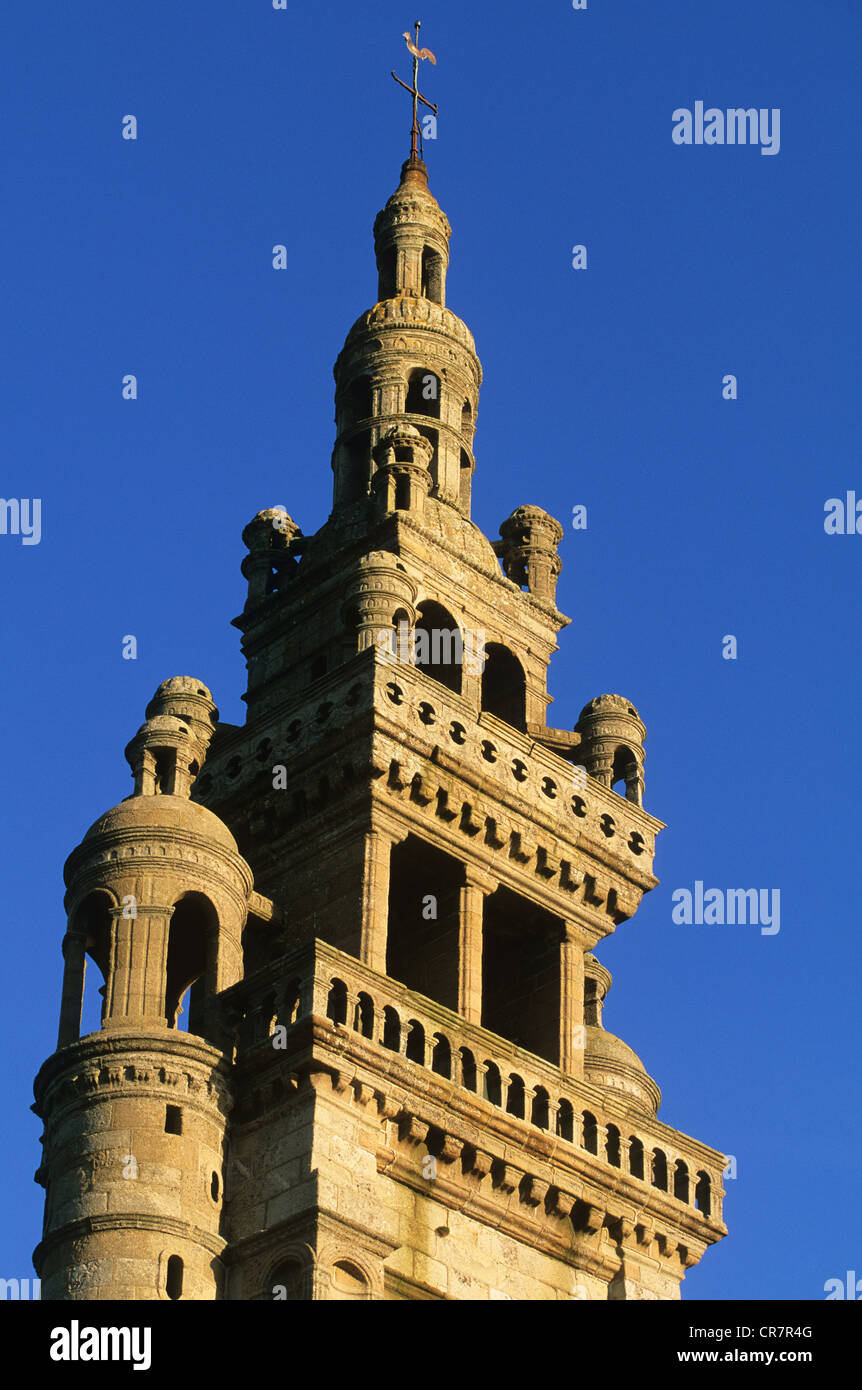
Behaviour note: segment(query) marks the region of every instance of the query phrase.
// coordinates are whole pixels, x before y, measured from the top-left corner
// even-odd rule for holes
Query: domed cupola
[[[241,936],[254,879],[227,826],[208,809],[190,800],[189,791],[203,764],[219,715],[206,686],[190,677],[177,677],[163,683],[147,707],[147,719],[125,750],[135,779],[134,793],[97,819],[66,863],[68,928],[64,944],[65,968],[58,1046],[75,1041],[79,1035],[86,954],[99,966],[105,979],[102,1030],[175,1028],[185,993],[194,984],[195,1032],[208,1033],[209,1000],[242,977]]]
[[[449,261],[450,224],[428,187],[428,168],[416,154],[403,164],[400,184],[373,224],[379,300],[352,328],[335,366],[337,436],[333,456],[335,512],[368,498],[376,468],[376,446],[394,427],[414,426],[431,445],[428,467],[431,480],[430,495],[469,516],[471,480],[474,467],[473,442],[482,374],[471,332],[446,306],[446,278]]]
[[[661,1098],[660,1088],[648,1074],[637,1054],[625,1043],[602,1027],[602,1010],[605,998],[612,984],[612,975],[589,951],[585,956],[585,1024],[586,1038],[584,1062],[584,1079],[593,1083],[625,1094],[634,1103],[653,1115],[657,1113]]]

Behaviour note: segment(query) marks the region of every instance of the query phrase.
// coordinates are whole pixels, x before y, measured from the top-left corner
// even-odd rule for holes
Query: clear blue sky
[[[862,1266],[858,1193],[859,714],[861,536],[826,536],[823,503],[862,485],[859,451],[859,57],[862,21],[858,0],[590,1],[472,5],[426,2],[421,33],[440,61],[422,77],[441,113],[437,141],[426,146],[432,188],[454,225],[448,302],[473,330],[485,371],[476,438],[475,518],[490,536],[518,503],[536,502],[566,523],[576,503],[588,506],[588,531],[566,530],[558,603],[572,618],[552,667],[550,723],[570,728],[589,697],[619,691],[636,703],[647,726],[646,807],[662,820],[656,889],[600,953],[617,977],[604,1020],[637,1050],[665,1092],[662,1119],[737,1156],[725,1208],[731,1235],[688,1275],[684,1297],[822,1299],[824,1281]],[[130,791],[123,751],[160,680],[188,672],[205,680],[228,721],[241,722],[244,668],[231,618],[243,607],[241,528],[260,507],[283,503],[307,533],[324,523],[331,502],[332,365],[351,323],[376,297],[371,230],[408,150],[409,102],[388,75],[411,71],[401,35],[415,17],[412,6],[213,0],[137,5],[8,2],[1,64],[3,184],[3,496],[42,498],[41,544],[1,535],[5,975],[1,1275],[25,1277],[41,1225],[38,1122],[29,1112],[32,1077],[55,1043],[61,975],[62,863],[92,821]],[[781,931],[672,923],[671,893],[694,884],[781,890]],[[672,112],[706,106],[781,109],[781,149],[673,144]],[[123,374],[138,375],[139,400],[121,400]],[[288,270],[271,269],[273,244],[287,244]],[[571,269],[573,244],[587,244],[588,270]],[[123,635],[138,636],[138,661],[121,659]],[[121,139],[122,116],[138,118],[138,141]],[[739,399],[721,399],[725,374],[738,376]],[[738,637],[738,660],[722,660],[724,635]]]

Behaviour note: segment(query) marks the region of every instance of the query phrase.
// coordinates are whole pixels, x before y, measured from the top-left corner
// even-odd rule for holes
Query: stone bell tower
[[[374,223],[378,301],[354,323],[335,365],[334,496],[329,520],[310,536],[280,507],[262,511],[245,527],[247,598],[238,626],[248,667],[246,724],[219,723],[207,689],[186,677],[164,682],[128,750],[135,792],[93,826],[67,864],[69,924],[58,1049],[37,1077],[37,1108],[45,1120],[46,1230],[36,1258],[46,1297],[243,1299],[671,1299],[708,1245],[722,1237],[722,1154],[658,1120],[660,1092],[635,1053],[601,1025],[610,976],[593,953],[652,889],[655,840],[663,825],[643,807],[645,726],[629,700],[610,693],[589,701],[572,730],[548,727],[548,668],[566,618],[555,605],[562,527],[536,505],[518,507],[492,544],[469,519],[481,370],[469,329],[446,305],[450,225],[431,193],[415,140],[397,189]],[[85,955],[106,978],[101,1029],[79,1039]]]

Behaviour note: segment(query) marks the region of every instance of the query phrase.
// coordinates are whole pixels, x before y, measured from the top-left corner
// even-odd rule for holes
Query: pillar
[[[57,1045],[58,1049],[78,1040],[81,1026],[85,971],[85,940],[83,936],[67,932],[63,940],[64,969]]]
[[[396,837],[383,831],[374,829],[367,832],[364,839],[362,890],[362,908],[360,942],[360,958],[363,963],[382,974],[386,973],[386,964],[391,850]]]
[[[582,1078],[584,1073],[584,1048],[585,1042],[583,1001],[584,997],[584,953],[586,945],[578,929],[571,923],[565,923],[560,944],[560,1070],[569,1075]]]
[[[482,998],[482,934],[484,897],[496,889],[495,881],[465,864],[465,880],[459,892],[458,973],[457,1011],[469,1022],[481,1026]]]

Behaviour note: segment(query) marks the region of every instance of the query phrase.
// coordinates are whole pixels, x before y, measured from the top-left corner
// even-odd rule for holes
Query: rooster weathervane
[[[419,35],[422,21],[416,20],[415,25],[415,35],[413,39],[406,30],[403,35],[413,58],[413,86],[409,86],[400,79],[393,70],[391,76],[413,97],[413,124],[411,134],[411,158],[421,158],[423,150],[419,119],[419,104],[426,106],[437,117],[438,107],[426,99],[419,89],[418,81],[420,60],[429,59],[435,66],[437,61],[431,49],[419,47]]]

